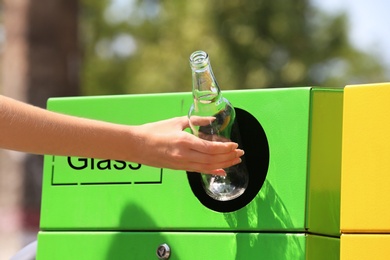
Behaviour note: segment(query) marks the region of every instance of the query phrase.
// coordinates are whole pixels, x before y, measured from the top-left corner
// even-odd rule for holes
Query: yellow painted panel
[[[390,83],[348,86],[345,89],[344,100],[343,129],[341,205],[341,232],[371,233],[386,232],[390,231],[390,109]]]
[[[367,234],[363,235],[357,234],[349,234],[343,235],[341,237],[340,260],[388,260],[390,257],[390,235]]]

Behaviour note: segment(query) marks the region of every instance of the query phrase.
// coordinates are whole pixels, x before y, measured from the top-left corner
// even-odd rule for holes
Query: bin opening
[[[245,164],[249,177],[249,182],[247,187],[243,194],[234,199],[226,201],[215,200],[207,194],[203,187],[201,174],[196,172],[187,172],[187,177],[193,193],[204,206],[212,210],[220,212],[230,212],[238,210],[250,203],[256,196],[262,187],[267,175],[269,163],[269,146],[265,131],[257,119],[248,112],[239,108],[235,108],[236,114],[236,120],[233,129],[231,139],[239,144],[239,147],[245,151],[245,154],[242,158],[242,163]]]

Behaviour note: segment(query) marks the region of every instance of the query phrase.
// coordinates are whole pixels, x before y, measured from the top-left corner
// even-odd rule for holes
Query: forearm
[[[134,133],[132,133],[133,127],[125,126],[59,114],[55,113],[1,96],[0,97],[0,147],[15,150],[38,154],[51,154],[69,156],[91,157],[105,159],[129,160],[133,158],[134,146],[143,141]]]
[[[241,162],[240,158],[244,152],[237,148],[237,144],[230,142],[212,142],[203,140],[183,131],[188,125],[188,120],[185,116],[137,126],[128,126],[70,116],[52,112],[4,97],[0,95],[0,148],[23,151],[29,153],[84,157],[103,159],[123,160],[161,168],[169,168],[215,174],[225,174],[222,169]]]

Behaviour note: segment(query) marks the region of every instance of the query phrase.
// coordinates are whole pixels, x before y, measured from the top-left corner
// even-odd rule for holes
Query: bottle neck
[[[214,102],[221,97],[221,93],[220,89],[212,73],[211,69],[208,69],[201,72],[199,71],[193,71],[193,93],[194,99],[195,99],[203,103],[209,103]]]
[[[198,51],[193,53],[190,57],[190,63],[192,71],[193,90],[193,94],[194,100],[199,101],[205,104],[215,102],[221,98],[221,92],[217,82],[214,76],[207,53],[202,51]]]

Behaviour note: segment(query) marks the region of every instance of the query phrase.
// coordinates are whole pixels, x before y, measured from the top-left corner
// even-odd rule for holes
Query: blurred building
[[[1,7],[0,47],[1,69],[0,94],[45,108],[47,99],[54,96],[60,96],[77,95],[79,87],[78,75],[79,71],[78,20],[78,0],[46,0],[40,1],[24,0],[20,1],[4,0]],[[24,246],[35,239],[39,228],[39,220],[41,193],[42,169],[42,156],[0,149],[0,259],[8,259]]]

